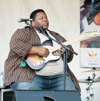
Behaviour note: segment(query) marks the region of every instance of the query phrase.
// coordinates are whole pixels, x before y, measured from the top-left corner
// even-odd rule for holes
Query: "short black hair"
[[[40,12],[44,12],[44,13],[46,12],[42,9],[37,9],[33,11],[30,15],[30,19],[35,19],[36,14]]]

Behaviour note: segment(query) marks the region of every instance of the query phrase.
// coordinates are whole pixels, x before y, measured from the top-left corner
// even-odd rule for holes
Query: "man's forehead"
[[[43,12],[39,12],[35,15],[38,16],[47,15]]]
[[[43,16],[48,17],[45,15],[38,15],[35,17],[45,17]]]

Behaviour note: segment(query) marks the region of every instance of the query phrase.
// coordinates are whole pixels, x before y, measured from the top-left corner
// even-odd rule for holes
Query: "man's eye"
[[[41,17],[38,19],[43,19],[43,17]]]

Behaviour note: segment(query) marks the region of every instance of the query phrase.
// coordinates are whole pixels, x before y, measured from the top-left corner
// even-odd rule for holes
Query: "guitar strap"
[[[51,41],[54,39],[52,38],[51,38],[47,32],[46,30],[44,34],[42,31],[43,36],[44,35]],[[52,41],[52,43],[53,43],[53,42]]]

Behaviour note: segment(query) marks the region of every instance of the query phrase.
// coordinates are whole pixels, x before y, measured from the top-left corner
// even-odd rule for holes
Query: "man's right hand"
[[[30,54],[36,54],[43,57],[47,57],[49,54],[49,50],[47,48],[43,47],[32,47],[29,53]]]

